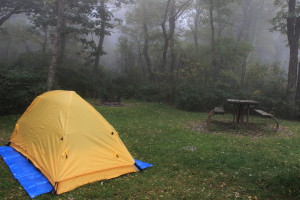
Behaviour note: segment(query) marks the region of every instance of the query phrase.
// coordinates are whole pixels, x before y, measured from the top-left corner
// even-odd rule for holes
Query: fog
[[[288,67],[289,54],[289,50],[286,36],[276,31],[272,32],[269,30],[273,27],[270,23],[271,18],[274,17],[275,12],[271,15],[257,20],[261,23],[259,34],[254,42],[253,51],[250,58],[251,62],[260,62],[264,64],[278,63],[281,67],[287,69]],[[122,36],[122,31],[116,27],[112,30],[111,35],[107,36],[104,43],[104,49],[107,54],[102,56],[101,61],[102,65],[108,68],[118,68],[120,64],[117,59],[117,45],[119,37]],[[127,8],[123,8],[115,11],[114,15],[123,21],[123,24],[126,24],[126,13],[130,12],[135,6],[127,6]],[[183,29],[188,29],[188,25],[184,23]]]
[[[287,6],[292,0],[173,0],[123,0],[119,1],[97,0],[80,0],[68,1],[62,0],[48,1],[32,0],[28,1],[15,0],[0,2],[0,80],[5,90],[16,91],[29,97],[42,92],[55,89],[74,90],[83,96],[98,99],[120,101],[121,98],[134,98],[147,101],[156,101],[169,103],[179,108],[194,111],[207,111],[208,107],[219,105],[227,98],[248,98],[263,102],[266,109],[291,115],[297,110],[294,106],[298,101],[300,106],[300,76],[298,56],[299,34],[299,3]],[[288,18],[291,25],[287,26]]]
[[[253,35],[252,31],[256,31],[254,38],[250,39],[249,44],[252,45],[252,51],[249,56],[250,63],[257,62],[264,64],[278,63],[283,68],[287,68],[288,64],[289,54],[286,35],[276,32],[269,32],[272,26],[270,21],[275,15],[278,8],[274,7],[271,0],[266,2],[263,9],[264,14],[259,15],[260,18],[249,23],[258,23],[252,24],[248,31],[245,35]],[[30,27],[35,27],[30,22],[28,15],[20,14],[15,14],[0,27],[2,31],[0,43],[0,57],[6,59],[30,51],[38,51],[41,46],[43,32],[38,33],[42,29],[36,28],[34,33],[30,31]],[[120,56],[117,49],[120,35],[133,39],[131,31],[123,32],[125,26],[140,28],[142,24],[138,25],[140,19],[131,19],[135,16],[141,16],[139,9],[140,3],[131,5],[126,5],[116,9],[113,5],[108,5],[113,15],[112,19],[117,18],[122,20],[121,26],[114,22],[114,28],[109,29],[111,35],[106,35],[104,39],[103,49],[106,53],[100,57],[100,63],[103,67],[111,69],[116,69],[120,68]],[[191,34],[191,27],[189,27],[193,22],[194,11],[192,7],[188,7],[185,12],[181,17],[181,21],[178,21],[176,27],[177,37],[183,40],[192,42],[192,37],[187,35]],[[227,19],[233,23],[232,27],[223,27],[223,37],[236,37],[236,33],[232,29],[237,28],[234,26],[240,26],[239,29],[243,28],[243,20],[237,19],[243,15],[238,7],[242,7],[242,4],[233,4],[228,6],[232,9],[230,15],[224,15]],[[199,40],[201,44],[210,45],[210,36],[209,25],[206,19],[200,19]],[[159,24],[150,24],[153,23],[160,23],[161,20],[155,18],[159,16],[148,16],[153,21],[149,23],[150,32],[161,31]],[[75,56],[74,45],[66,44],[66,47],[69,57]],[[77,36],[69,41],[76,44],[76,51],[81,50],[79,38],[85,36]],[[48,51],[50,51],[51,43],[51,32],[48,42]],[[148,9],[147,13],[155,13],[153,6]],[[94,35],[93,38],[97,45],[99,38]],[[249,17],[253,19],[257,13],[253,12]],[[136,34],[136,42],[142,39]],[[253,1],[253,5],[249,6],[256,6],[255,3],[259,4],[259,1]],[[216,21],[216,29],[219,28]],[[163,12],[163,10],[159,10],[156,12]],[[258,30],[253,29],[257,26]],[[92,39],[88,35],[87,38]],[[204,5],[202,8],[206,9]],[[138,33],[140,29],[135,32]]]
[[[122,35],[121,29],[120,31],[117,26],[116,24],[115,28],[113,28],[110,35],[106,36],[106,38],[104,41],[103,47],[105,52],[106,52],[106,55],[103,55],[101,59],[100,60],[100,64],[104,66],[105,67],[112,69],[116,69],[119,68],[120,63],[118,61],[117,45],[119,37]],[[125,23],[126,19],[125,20],[125,15],[128,10],[128,8],[121,8],[119,9],[115,9],[114,13],[114,17],[122,20],[121,24],[122,23]]]

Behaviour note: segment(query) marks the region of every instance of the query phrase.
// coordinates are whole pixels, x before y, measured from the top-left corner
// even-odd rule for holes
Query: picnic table
[[[250,105],[258,105],[259,103],[259,102],[252,100],[247,100],[231,99],[227,99],[228,103],[229,103],[234,105],[233,122],[236,123],[241,123],[243,122],[244,114],[244,110],[246,113],[247,118],[247,122],[248,124],[249,116]]]

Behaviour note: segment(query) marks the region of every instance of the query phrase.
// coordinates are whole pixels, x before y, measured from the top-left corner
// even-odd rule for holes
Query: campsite
[[[300,75],[299,49],[300,39],[300,0],[294,0],[0,0],[0,199],[8,200],[27,199],[82,200],[99,199],[125,199],[266,200],[300,200]]]
[[[204,123],[208,113],[193,113],[178,110],[164,104],[129,101],[125,107],[116,107],[96,106],[97,110],[118,130],[122,140],[133,156],[155,165],[154,167],[147,169],[143,172],[130,174],[113,179],[88,184],[66,193],[56,196],[52,194],[44,194],[34,199],[145,199],[285,199],[298,199],[299,195],[299,134],[300,127],[298,122],[282,120],[281,124],[285,131],[275,133],[267,130],[261,136],[252,136],[242,129],[236,132],[222,132],[214,127],[211,131],[194,129],[190,125]],[[1,170],[0,195],[1,199],[29,199],[29,197],[12,176],[3,161],[1,159],[0,172]],[[8,141],[19,116],[1,117],[0,129],[1,133],[1,145]],[[212,123],[227,122],[231,120],[231,115],[227,116],[216,116]],[[259,122],[260,118],[254,119]]]

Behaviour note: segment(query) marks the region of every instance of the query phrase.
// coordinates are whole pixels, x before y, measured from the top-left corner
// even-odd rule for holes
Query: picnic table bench
[[[249,109],[250,105],[257,105],[260,103],[252,100],[243,100],[227,99],[228,102],[235,105],[234,106],[233,121],[234,123],[238,123],[243,122],[243,115],[244,111],[243,107],[246,106],[246,108],[247,124],[248,124]],[[271,114],[265,111],[258,109],[253,109],[254,112],[258,113],[261,117],[266,118],[273,119],[276,123],[276,127],[275,131],[277,131],[279,127],[279,123],[277,119]],[[210,111],[206,121],[208,124],[211,120],[211,117],[215,114],[225,114],[225,112],[223,106],[217,106],[217,107]]]
[[[279,122],[278,121],[273,115],[262,110],[257,109],[253,109],[254,111],[260,115],[265,118],[269,118],[273,119],[276,123],[276,130],[275,130],[276,132],[279,126]]]
[[[211,116],[215,114],[225,114],[225,112],[223,106],[219,106],[217,107],[216,107],[212,110],[210,111],[207,119],[207,123],[211,120]]]

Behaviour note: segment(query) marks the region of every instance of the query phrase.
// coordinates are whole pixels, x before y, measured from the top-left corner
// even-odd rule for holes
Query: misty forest
[[[143,199],[284,200],[300,199],[300,63],[299,59],[300,19],[300,0],[0,0],[0,199],[30,199],[40,195],[37,199],[73,200],[86,199]],[[28,164],[29,171],[20,163],[21,159]]]
[[[0,97],[0,111],[2,115],[22,112],[36,96],[46,91],[57,89],[72,90],[86,98],[101,99],[105,101],[119,101],[123,99],[135,99],[145,101],[163,102],[187,111],[207,111],[214,106],[222,104],[226,98],[253,99],[259,101],[263,108],[281,117],[295,119],[299,116],[300,96],[300,74],[298,58],[298,50],[300,29],[299,2],[295,0],[180,0],[114,0],[2,0],[0,4]]]

